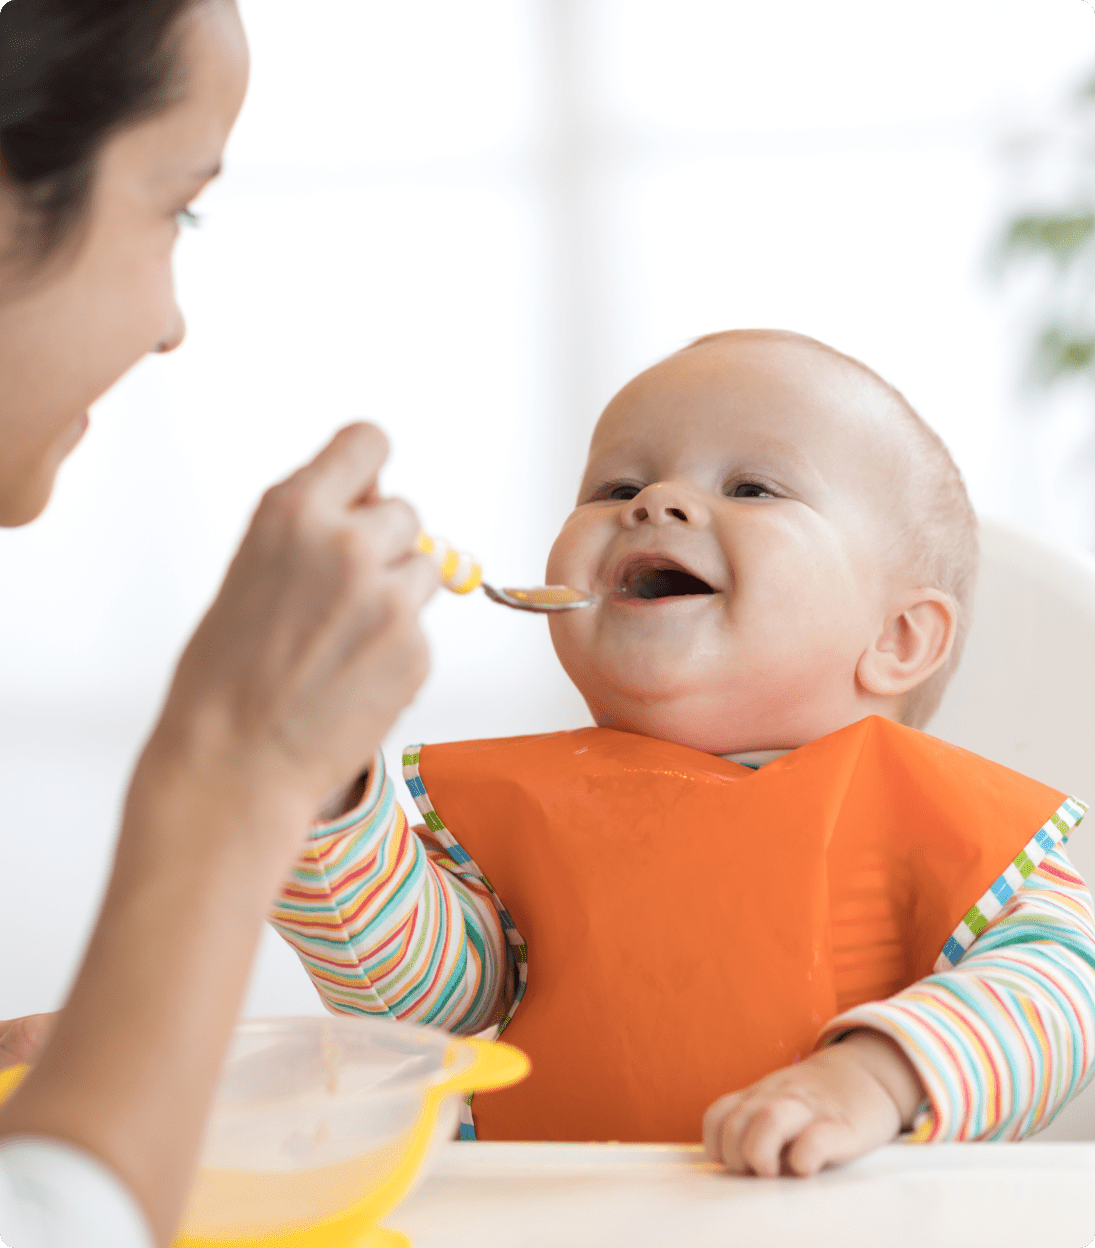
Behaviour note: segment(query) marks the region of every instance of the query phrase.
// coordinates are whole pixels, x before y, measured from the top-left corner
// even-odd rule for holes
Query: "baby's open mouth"
[[[621,584],[621,591],[628,597],[651,599],[691,595],[710,595],[716,592],[707,582],[677,567],[646,567],[635,568],[625,574]]]

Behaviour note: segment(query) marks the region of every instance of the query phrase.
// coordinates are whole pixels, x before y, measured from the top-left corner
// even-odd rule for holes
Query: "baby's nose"
[[[658,525],[681,523],[691,526],[703,526],[709,521],[709,514],[703,503],[687,489],[670,482],[657,482],[647,486],[630,501],[624,512],[623,521],[628,528],[647,523]]]

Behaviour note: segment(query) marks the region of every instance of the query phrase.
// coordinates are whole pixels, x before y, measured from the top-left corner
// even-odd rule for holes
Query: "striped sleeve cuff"
[[[886,1001],[865,1003],[829,1021],[818,1038],[819,1048],[860,1027],[878,1031],[894,1039],[919,1074],[930,1102],[916,1118],[912,1139],[917,1141],[1022,1139],[1048,1125],[1059,1110],[1088,1083],[1095,1071],[1095,919],[1090,893],[1060,846],[1055,844],[975,942],[956,968],[927,977]]]
[[[382,753],[378,750],[370,764],[364,793],[352,809],[331,820],[318,820],[313,823],[308,834],[309,841],[316,841],[354,831],[356,835],[368,835],[381,832],[386,822],[387,807],[386,794],[391,790]]]

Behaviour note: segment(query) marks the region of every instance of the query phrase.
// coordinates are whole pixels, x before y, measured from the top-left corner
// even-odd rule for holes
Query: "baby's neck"
[[[787,748],[780,749],[754,750],[737,753],[727,754],[719,756],[730,761],[752,767],[762,766],[789,752]]]

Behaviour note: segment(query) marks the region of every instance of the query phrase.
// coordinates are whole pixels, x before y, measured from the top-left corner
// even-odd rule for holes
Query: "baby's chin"
[[[783,723],[767,714],[731,713],[702,704],[708,699],[693,698],[655,699],[648,701],[612,698],[602,700],[584,693],[590,712],[598,726],[655,738],[711,754],[724,755],[760,750],[791,749],[802,743],[793,723]]]

